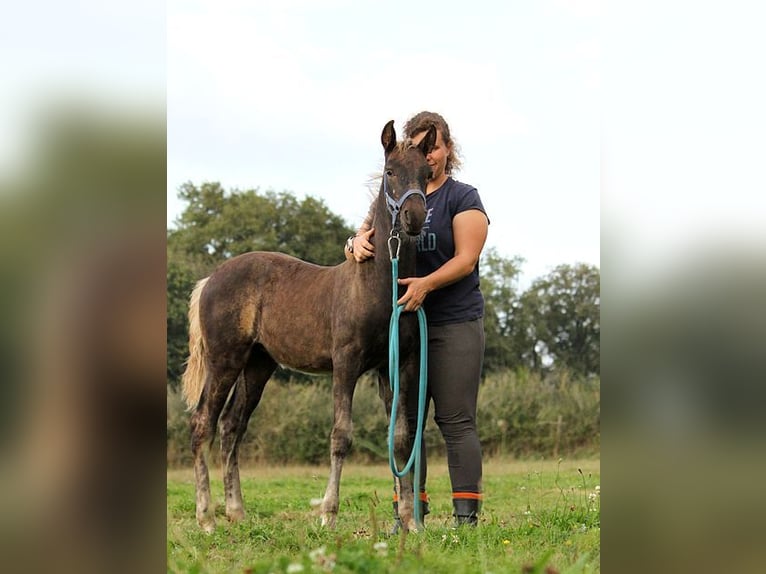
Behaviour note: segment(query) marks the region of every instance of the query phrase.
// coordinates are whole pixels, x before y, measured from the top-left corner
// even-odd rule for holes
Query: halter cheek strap
[[[401,210],[401,207],[408,198],[413,195],[419,195],[423,200],[425,204],[426,201],[426,195],[419,189],[412,188],[408,190],[397,200],[391,197],[388,190],[387,178],[384,173],[383,179],[384,191],[387,207],[391,215],[392,231],[396,226],[396,221]]]

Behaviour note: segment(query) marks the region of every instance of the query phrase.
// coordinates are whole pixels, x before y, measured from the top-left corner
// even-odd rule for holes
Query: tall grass
[[[526,457],[543,455],[548,457],[593,455],[599,451],[600,379],[573,380],[566,371],[542,376],[522,371],[490,375],[482,383],[479,394],[478,425],[483,452],[488,456],[503,455]],[[243,463],[306,464],[327,464],[329,457],[329,434],[332,423],[332,401],[330,380],[325,376],[308,383],[301,381],[270,381],[251,420],[240,450],[240,459]],[[377,383],[371,375],[365,375],[358,384],[353,406],[354,440],[350,461],[362,463],[375,463],[387,460],[387,425],[382,404],[377,394]],[[169,389],[167,400],[167,460],[170,467],[187,467],[191,465],[188,413],[179,396]],[[444,444],[431,412],[424,432],[429,455],[444,455]]]

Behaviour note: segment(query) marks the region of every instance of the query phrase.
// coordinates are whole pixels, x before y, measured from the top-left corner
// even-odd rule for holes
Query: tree
[[[480,273],[482,293],[485,301],[485,309],[484,322],[486,338],[484,366],[486,372],[494,372],[516,367],[521,364],[524,345],[520,345],[513,335],[517,330],[515,324],[518,319],[519,298],[518,287],[518,279],[524,259],[518,256],[507,258],[500,255],[495,247],[486,250],[482,256]]]
[[[195,256],[208,263],[215,264],[241,253],[258,250],[283,252],[317,264],[328,265],[340,263],[343,259],[342,241],[354,231],[340,216],[333,214],[321,200],[309,196],[301,201],[288,192],[261,192],[257,189],[226,192],[218,182],[196,186],[187,182],[180,187],[179,196],[189,204],[177,220],[177,228],[169,233],[169,242],[185,254]]]
[[[524,326],[533,344],[530,355],[533,361],[533,368],[540,370],[549,362],[555,366],[564,366],[581,375],[600,374],[600,274],[597,267],[585,264],[559,265],[550,274],[534,281],[521,298],[520,305]]]

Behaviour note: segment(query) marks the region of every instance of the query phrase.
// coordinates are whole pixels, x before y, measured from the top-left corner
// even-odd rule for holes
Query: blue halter
[[[404,192],[404,194],[397,200],[390,196],[388,189],[387,177],[384,172],[383,177],[383,188],[388,210],[391,215],[392,231],[396,226],[396,222],[404,202],[412,195],[419,195],[423,200],[425,205],[426,199],[425,194],[419,189],[412,188]]]

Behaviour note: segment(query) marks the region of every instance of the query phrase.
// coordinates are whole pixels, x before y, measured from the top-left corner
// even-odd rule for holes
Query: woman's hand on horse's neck
[[[357,231],[356,236],[353,241],[354,245],[354,250],[353,254],[348,254],[346,258],[355,259],[357,263],[361,263],[375,256],[374,235],[374,228],[371,228],[365,224]]]

